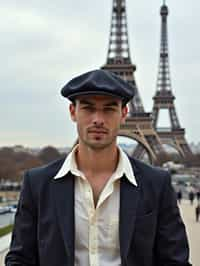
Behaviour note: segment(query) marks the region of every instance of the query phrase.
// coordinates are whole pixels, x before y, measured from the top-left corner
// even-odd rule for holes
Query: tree
[[[51,146],[48,146],[44,148],[44,150],[43,148],[39,154],[39,156],[38,156],[40,160],[44,163],[47,163],[54,160],[59,159],[57,158],[61,157],[61,155],[57,149]]]

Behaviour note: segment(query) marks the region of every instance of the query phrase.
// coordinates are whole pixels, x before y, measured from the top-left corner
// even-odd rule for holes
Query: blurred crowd
[[[188,200],[189,200],[191,205],[193,206],[195,201],[195,206],[194,210],[196,222],[199,222],[200,218],[200,189],[199,189],[195,191],[194,189],[190,189],[192,190],[188,191]],[[183,194],[181,189],[180,188],[177,192],[177,199],[179,204],[181,204],[182,198],[183,198]]]

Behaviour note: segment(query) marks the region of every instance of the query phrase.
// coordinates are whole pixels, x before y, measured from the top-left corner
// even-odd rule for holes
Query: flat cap
[[[115,74],[109,71],[103,70],[95,70],[88,72],[76,77],[71,80],[62,88],[61,93],[62,95],[72,101],[78,96],[83,95],[95,94],[96,95],[108,95],[117,97],[122,99],[123,103],[126,103],[131,100],[135,93],[135,87],[122,79]]]

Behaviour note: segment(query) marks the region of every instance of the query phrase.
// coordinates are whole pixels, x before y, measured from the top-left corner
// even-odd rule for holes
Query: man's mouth
[[[108,131],[102,128],[92,128],[88,130],[88,133],[99,134],[107,134],[108,132]]]
[[[90,130],[89,132],[88,130],[88,133],[99,134],[107,134],[107,132],[105,131],[94,130]]]

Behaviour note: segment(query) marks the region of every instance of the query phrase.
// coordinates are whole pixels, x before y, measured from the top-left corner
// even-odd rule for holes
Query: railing
[[[184,129],[182,128],[176,128],[162,127],[158,127],[160,128],[156,128],[157,133],[158,132],[162,132],[160,133],[165,132],[184,132]]]
[[[156,131],[159,132],[170,132],[173,130],[171,128],[165,127],[159,127],[161,128],[156,128]]]

